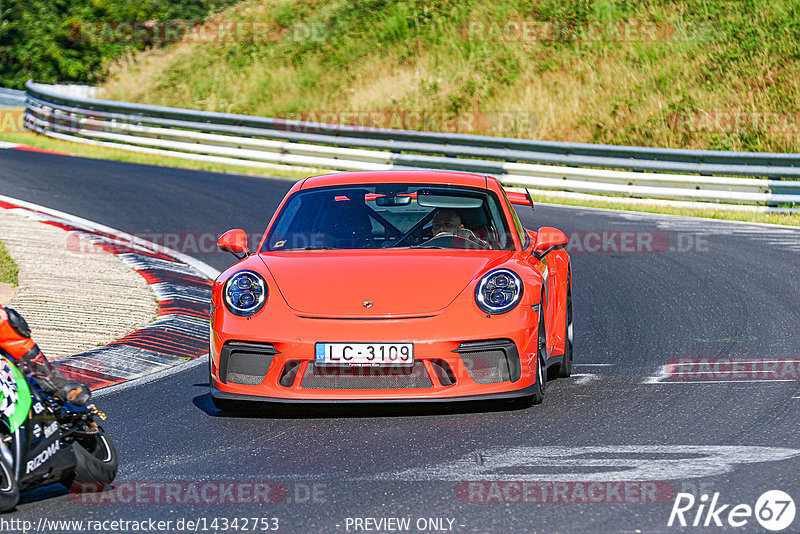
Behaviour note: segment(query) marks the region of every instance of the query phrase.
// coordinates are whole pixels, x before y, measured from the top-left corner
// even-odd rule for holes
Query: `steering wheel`
[[[487,246],[461,235],[453,234],[445,234],[436,236],[420,245],[424,247],[436,247],[454,249],[487,249]]]

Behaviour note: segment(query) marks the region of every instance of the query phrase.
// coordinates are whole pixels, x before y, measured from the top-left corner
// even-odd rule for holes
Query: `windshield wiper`
[[[451,247],[445,247],[434,245],[415,245],[417,246],[412,246],[407,248],[422,249],[448,249]]]

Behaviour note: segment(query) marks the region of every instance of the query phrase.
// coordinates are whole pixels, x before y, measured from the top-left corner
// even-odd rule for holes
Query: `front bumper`
[[[458,305],[435,316],[391,319],[381,318],[357,320],[301,317],[284,309],[250,319],[234,316],[218,308],[213,315],[210,354],[211,392],[215,398],[269,402],[321,402],[325,403],[469,401],[516,398],[531,395],[535,381],[535,362],[538,320],[538,312],[530,306],[520,306],[508,314],[488,317],[478,312],[458,313]],[[359,367],[347,369],[329,376],[314,365],[316,343],[379,342],[414,342],[414,372]],[[256,364],[248,371],[254,380],[236,378],[231,381],[230,346],[243,346],[249,351],[261,344],[264,348],[263,380]],[[503,361],[500,344],[514,348],[512,359],[505,350],[508,364],[505,370],[495,372],[489,364]],[[481,374],[480,362],[486,362],[486,374]],[[241,376],[237,369],[233,376]]]

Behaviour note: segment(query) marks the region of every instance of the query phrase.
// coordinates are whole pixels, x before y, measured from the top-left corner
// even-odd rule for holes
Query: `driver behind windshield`
[[[490,248],[489,244],[481,239],[471,230],[465,227],[460,216],[456,211],[448,209],[440,209],[434,216],[432,223],[433,237],[431,241],[438,238],[457,237],[473,242],[483,248]]]

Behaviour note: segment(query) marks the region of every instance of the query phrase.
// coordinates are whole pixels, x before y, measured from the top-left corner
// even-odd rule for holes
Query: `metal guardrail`
[[[21,108],[25,106],[26,94],[24,91],[12,90],[13,89],[0,88],[0,108]]]
[[[562,143],[459,134],[373,129],[174,108],[86,98],[62,93],[58,88],[27,82],[26,126],[37,132],[57,138],[146,153],[256,167],[295,166],[349,170],[381,170],[407,168],[460,170],[498,176],[504,184],[553,193],[602,195],[607,201],[616,196],[661,199],[662,203],[706,203],[713,208],[770,211],[800,211],[768,206],[800,204],[800,167],[800,154],[776,154],[683,150]]]

